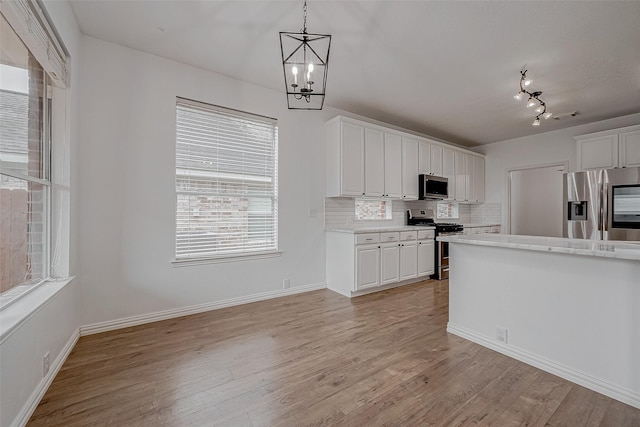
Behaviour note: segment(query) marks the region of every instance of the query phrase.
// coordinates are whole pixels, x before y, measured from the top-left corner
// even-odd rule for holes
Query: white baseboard
[[[540,356],[527,350],[507,344],[503,344],[490,338],[464,327],[449,322],[446,331],[501,353],[550,373],[622,402],[640,409],[640,394],[636,392],[616,385],[589,375]]]
[[[48,373],[38,384],[36,388],[25,403],[21,410],[16,417],[10,427],[22,427],[26,425],[46,392],[77,342],[80,336],[79,330],[76,330],[67,342],[58,356],[53,362]]]
[[[325,282],[319,283],[277,290],[219,301],[157,312],[134,316],[82,326],[80,328],[80,335],[84,336],[139,325],[214,310],[281,297],[327,288]]]

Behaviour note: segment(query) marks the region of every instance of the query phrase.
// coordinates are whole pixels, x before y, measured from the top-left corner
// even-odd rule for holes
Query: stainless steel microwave
[[[424,174],[419,174],[419,200],[442,200],[448,198],[448,178]]]

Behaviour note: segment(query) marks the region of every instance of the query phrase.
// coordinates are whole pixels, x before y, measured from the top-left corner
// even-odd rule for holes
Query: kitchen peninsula
[[[438,238],[450,242],[450,307],[447,331],[629,404],[640,408],[640,243],[576,240],[571,239],[525,236],[484,234],[460,236],[447,236]]]

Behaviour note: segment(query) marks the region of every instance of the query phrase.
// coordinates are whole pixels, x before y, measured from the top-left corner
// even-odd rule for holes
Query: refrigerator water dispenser
[[[585,221],[588,219],[587,216],[587,201],[572,201],[568,203],[568,221]]]

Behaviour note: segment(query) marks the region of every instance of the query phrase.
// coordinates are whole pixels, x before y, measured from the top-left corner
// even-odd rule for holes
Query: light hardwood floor
[[[290,426],[313,425],[364,426],[526,425],[531,426],[640,426],[639,410],[445,332],[448,313],[448,282],[427,281],[350,300],[328,290],[323,290],[184,317],[81,338],[33,415],[28,426]]]

